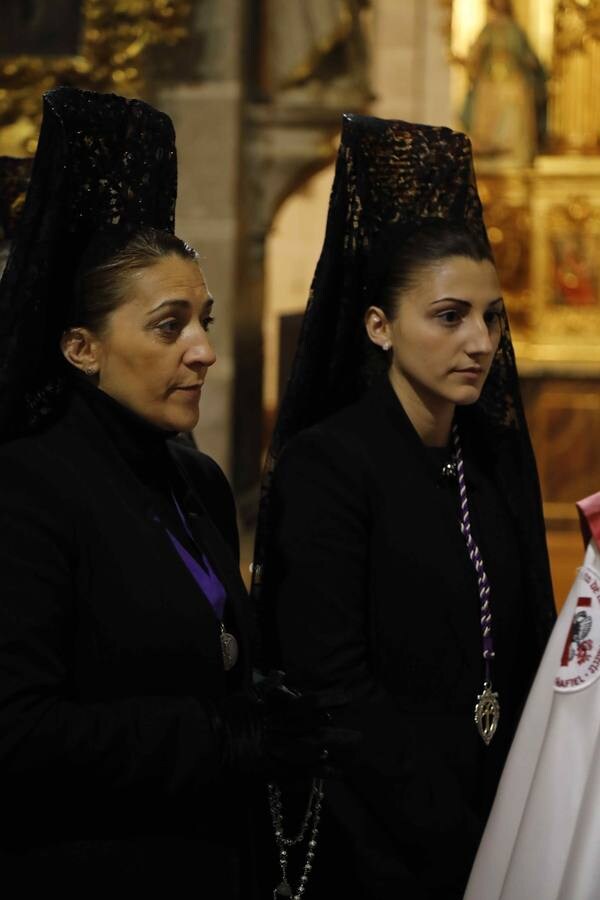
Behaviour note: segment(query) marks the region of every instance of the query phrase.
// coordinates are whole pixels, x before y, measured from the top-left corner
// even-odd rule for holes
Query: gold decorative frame
[[[558,0],[555,15],[556,28],[555,35],[555,45],[558,55],[564,55],[583,50],[590,41],[600,41],[600,3],[596,0]]]
[[[144,52],[150,45],[163,44],[172,45],[185,37],[192,3],[187,0],[84,0],[81,14],[82,22],[79,52],[72,56],[4,56],[0,58],[0,155],[29,156],[35,152],[41,113],[40,97],[43,92],[61,84],[68,84],[99,91],[115,91],[126,95],[139,94],[144,82],[143,61]]]
[[[493,251],[509,313],[513,335],[524,333],[529,328],[531,268],[530,248],[531,242],[531,225],[529,180],[525,173],[515,172],[510,175],[478,175],[477,179],[488,235]]]
[[[543,213],[543,236],[539,235],[539,252],[542,257],[543,273],[538,294],[538,327],[547,343],[559,345],[566,358],[583,358],[583,344],[589,344],[597,351],[591,355],[600,363],[597,341],[600,328],[600,270],[598,266],[600,246],[600,209],[595,198],[573,192],[564,196],[564,200],[549,203]]]
[[[568,157],[558,155],[537,158],[531,178],[530,216],[531,220],[531,268],[529,313],[527,327],[516,336],[522,372],[543,370],[548,372],[597,376],[600,372],[600,344],[597,337],[600,330],[600,268],[595,260],[600,258],[600,158],[573,155]]]

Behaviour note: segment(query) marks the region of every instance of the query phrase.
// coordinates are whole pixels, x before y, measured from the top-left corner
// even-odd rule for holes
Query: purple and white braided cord
[[[453,424],[452,431],[454,447],[454,456],[459,489],[460,519],[460,528],[467,545],[468,553],[477,575],[480,601],[480,621],[482,634],[483,656],[485,663],[485,680],[490,682],[490,662],[495,655],[492,634],[492,618],[490,602],[490,586],[480,551],[472,535],[464,470],[464,463],[457,424]]]

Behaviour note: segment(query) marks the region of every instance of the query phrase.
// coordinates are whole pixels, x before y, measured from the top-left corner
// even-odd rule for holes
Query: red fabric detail
[[[591,657],[591,651],[593,646],[593,642],[591,639],[587,639],[580,642],[579,643],[576,650],[577,662],[580,665],[588,662]]]
[[[597,544],[600,548],[600,491],[588,497],[583,499],[576,503],[580,517],[580,522],[584,543],[587,544],[592,536]]]
[[[568,632],[563,651],[561,658],[561,666],[568,666],[569,662],[569,652],[570,646],[572,642],[573,628],[573,620],[570,626]]]

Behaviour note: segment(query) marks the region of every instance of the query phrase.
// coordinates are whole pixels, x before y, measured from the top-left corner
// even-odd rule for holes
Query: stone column
[[[238,299],[237,279],[238,256],[239,183],[242,86],[242,38],[244,26],[244,5],[242,0],[212,0],[197,9],[203,14],[196,23],[201,51],[195,72],[188,82],[156,90],[156,103],[172,117],[177,135],[179,174],[176,232],[198,249],[209,287],[215,298],[215,323],[211,334],[219,359],[209,372],[201,403],[201,416],[195,434],[198,446],[218,461],[229,476],[232,470],[233,444],[232,438],[234,365],[234,324]]]
[[[241,506],[241,515],[251,518],[256,509],[263,440],[263,332],[265,273],[264,257],[266,239],[275,214],[281,203],[308,175],[322,167],[333,155],[331,137],[339,128],[340,110],[279,107],[275,104],[248,103],[245,110],[244,127],[244,151],[241,180],[241,231],[238,300],[234,334],[236,369],[236,382],[234,402],[234,424],[235,458],[233,478]]]
[[[435,125],[451,125],[449,52],[446,20],[447,14],[439,0],[403,0],[402,4],[394,0],[374,0],[372,86],[376,99],[372,106],[372,114],[386,118],[398,118]]]

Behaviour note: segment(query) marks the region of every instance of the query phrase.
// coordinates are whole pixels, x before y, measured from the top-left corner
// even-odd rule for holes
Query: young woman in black
[[[255,591],[261,605],[264,645],[298,688],[343,691],[350,702],[333,720],[363,733],[361,750],[343,777],[326,783],[320,836],[306,892],[308,896],[460,898],[521,708],[553,620],[553,605],[536,471],[519,397],[515,364],[502,297],[474,183],[468,139],[449,130],[348,115],[344,123],[323,251],[317,269],[294,367],[275,430],[258,533]]]

